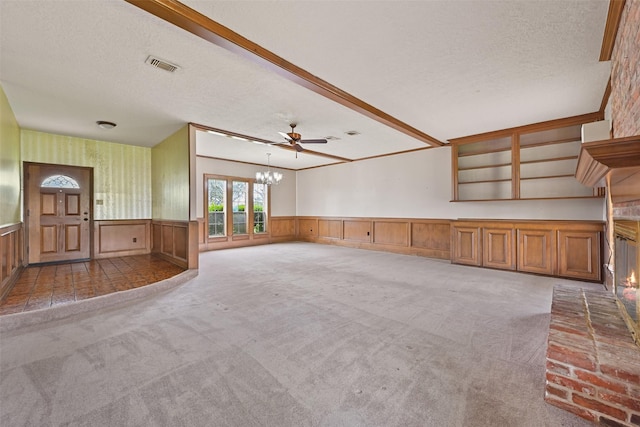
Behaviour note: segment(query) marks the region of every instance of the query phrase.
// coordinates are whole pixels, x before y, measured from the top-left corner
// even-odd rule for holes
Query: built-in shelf
[[[452,199],[458,201],[499,200],[560,199],[602,197],[600,189],[584,185],[576,180],[575,173],[581,147],[581,130],[582,124],[594,121],[595,115],[585,115],[531,126],[506,130],[451,140],[452,150]]]
[[[557,157],[551,160],[547,159],[534,160],[524,161],[520,161],[520,165],[526,164],[539,163],[551,161],[573,160],[578,159],[577,155],[573,156]]]
[[[483,180],[459,182],[460,185],[467,184],[478,184],[482,183],[501,182],[509,182],[512,180],[510,179],[486,179],[488,180]]]
[[[573,175],[569,174],[563,174],[561,175],[552,175],[546,176],[526,177],[521,177],[520,179],[521,181],[530,180],[543,179],[560,178],[573,177]]]

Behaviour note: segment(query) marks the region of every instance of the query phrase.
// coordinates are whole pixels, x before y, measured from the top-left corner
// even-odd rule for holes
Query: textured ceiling
[[[477,133],[597,111],[609,76],[610,63],[598,61],[609,2],[599,0],[555,1],[202,1],[184,0],[184,3],[307,71],[441,141]],[[322,97],[242,57],[211,44],[120,0],[74,1],[0,1],[0,80],[18,121],[22,128],[152,147],[189,121],[277,142],[293,121],[304,138],[339,137],[325,145],[306,146],[310,150],[356,159],[427,147],[425,144]],[[272,152],[273,165],[298,169],[336,161],[306,154],[297,157],[289,150],[221,138],[209,138],[197,148],[212,156],[252,162],[266,161],[265,150]],[[147,55],[155,55],[182,67],[174,75],[144,64]],[[97,119],[118,122],[117,128],[107,132],[94,126]],[[344,133],[355,129],[360,135],[350,137]]]

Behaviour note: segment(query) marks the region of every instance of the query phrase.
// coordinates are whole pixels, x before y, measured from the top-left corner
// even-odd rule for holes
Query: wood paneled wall
[[[24,249],[23,236],[23,227],[22,223],[18,223],[0,227],[0,257],[1,263],[0,280],[0,300],[6,293],[10,289],[17,278],[22,267]]]
[[[272,242],[291,241],[296,239],[296,217],[292,216],[286,216],[281,217],[272,217],[270,220],[271,234]]]
[[[190,269],[198,269],[198,256],[199,252],[198,243],[198,221],[174,221],[152,220],[151,225],[151,232],[152,240],[151,252],[182,267]]]
[[[151,220],[146,220],[120,220],[94,221],[94,259],[145,254],[151,253]]]
[[[331,244],[343,246],[384,251],[443,259],[450,259],[450,221],[445,219],[412,219],[390,218],[347,218],[325,217],[297,217],[297,239],[310,242]]]

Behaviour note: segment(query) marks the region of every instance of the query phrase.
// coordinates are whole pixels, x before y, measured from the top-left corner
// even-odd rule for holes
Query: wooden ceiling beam
[[[382,111],[293,64],[204,15],[175,0],[124,0],[155,16],[181,28],[216,45],[257,63],[299,85],[396,130],[432,146],[441,146],[446,144]]]
[[[610,0],[607,18],[604,32],[599,61],[607,61],[611,60],[612,52],[614,47],[619,25],[621,18],[621,16],[625,6],[625,0]]]

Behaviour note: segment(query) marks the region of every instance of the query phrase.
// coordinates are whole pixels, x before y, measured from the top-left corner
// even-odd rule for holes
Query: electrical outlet
[[[137,242],[137,238],[135,236],[133,239],[133,243],[136,243]]]

